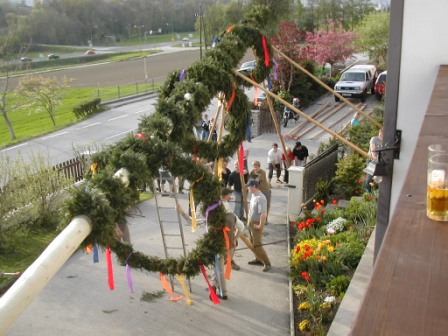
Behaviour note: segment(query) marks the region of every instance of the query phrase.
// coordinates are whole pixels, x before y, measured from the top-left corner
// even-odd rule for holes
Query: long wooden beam
[[[237,76],[243,79],[253,85],[253,86],[257,87],[265,92],[267,96],[269,96],[287,106],[294,111],[309,121],[315,124],[326,131],[332,135],[340,141],[350,147],[357,152],[367,158],[371,157],[369,154],[341,136],[340,135],[309,116],[288,102],[273,93],[243,74],[235,70],[232,72]],[[364,116],[366,114],[363,112]]]
[[[276,48],[274,47],[272,48],[290,63],[313,79],[331,93],[335,95],[351,107],[356,111],[363,115],[379,127],[383,126],[377,121],[369,115],[367,114],[347,99],[338,93],[336,92],[322,81],[302,66],[296,62],[294,61],[282,52]]]
[[[79,216],[74,218],[71,222],[48,246],[32,265],[28,267],[20,277],[13,285],[0,299],[0,335],[4,335],[17,319],[66,262],[90,233],[92,229],[89,218],[83,216]]]

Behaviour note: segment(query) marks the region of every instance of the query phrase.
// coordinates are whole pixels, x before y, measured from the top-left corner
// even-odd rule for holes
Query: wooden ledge
[[[351,333],[356,336],[381,335],[404,335],[408,336],[437,335],[446,335],[448,331],[448,223],[432,221],[426,215],[427,146],[434,143],[448,143],[448,65],[441,65],[422,126],[410,168],[400,195],[395,212],[390,222],[377,258],[367,292]]]

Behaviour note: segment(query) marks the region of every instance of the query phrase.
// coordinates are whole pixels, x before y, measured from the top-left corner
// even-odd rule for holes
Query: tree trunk
[[[2,114],[9,129],[11,137],[11,140],[15,140],[16,138],[15,131],[13,126],[9,119],[6,111],[4,110],[2,110]]]

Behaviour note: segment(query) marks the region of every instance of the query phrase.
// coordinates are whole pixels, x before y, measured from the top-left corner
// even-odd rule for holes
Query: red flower
[[[321,216],[320,218],[319,216],[317,219],[318,222],[321,222],[322,220]]]
[[[338,200],[333,200],[333,204],[336,205],[338,204]]]
[[[302,272],[301,274],[303,278],[307,281],[311,280],[310,279],[310,277],[308,273],[308,272]]]
[[[296,249],[296,253],[299,253],[301,249],[300,246],[301,245],[297,245]]]
[[[325,200],[321,200],[320,202],[323,206],[325,204]]]
[[[305,245],[305,250],[308,251],[312,248],[308,245]]]

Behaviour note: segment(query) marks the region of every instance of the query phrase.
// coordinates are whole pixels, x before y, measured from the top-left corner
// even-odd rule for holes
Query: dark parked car
[[[49,60],[54,59],[58,59],[61,57],[59,55],[53,54],[49,54],[48,57]]]
[[[27,63],[32,62],[32,59],[28,57],[23,57],[19,60],[23,63]]]
[[[381,72],[376,81],[375,86],[375,90],[376,98],[380,101],[385,93],[386,87],[387,70],[383,72]]]

